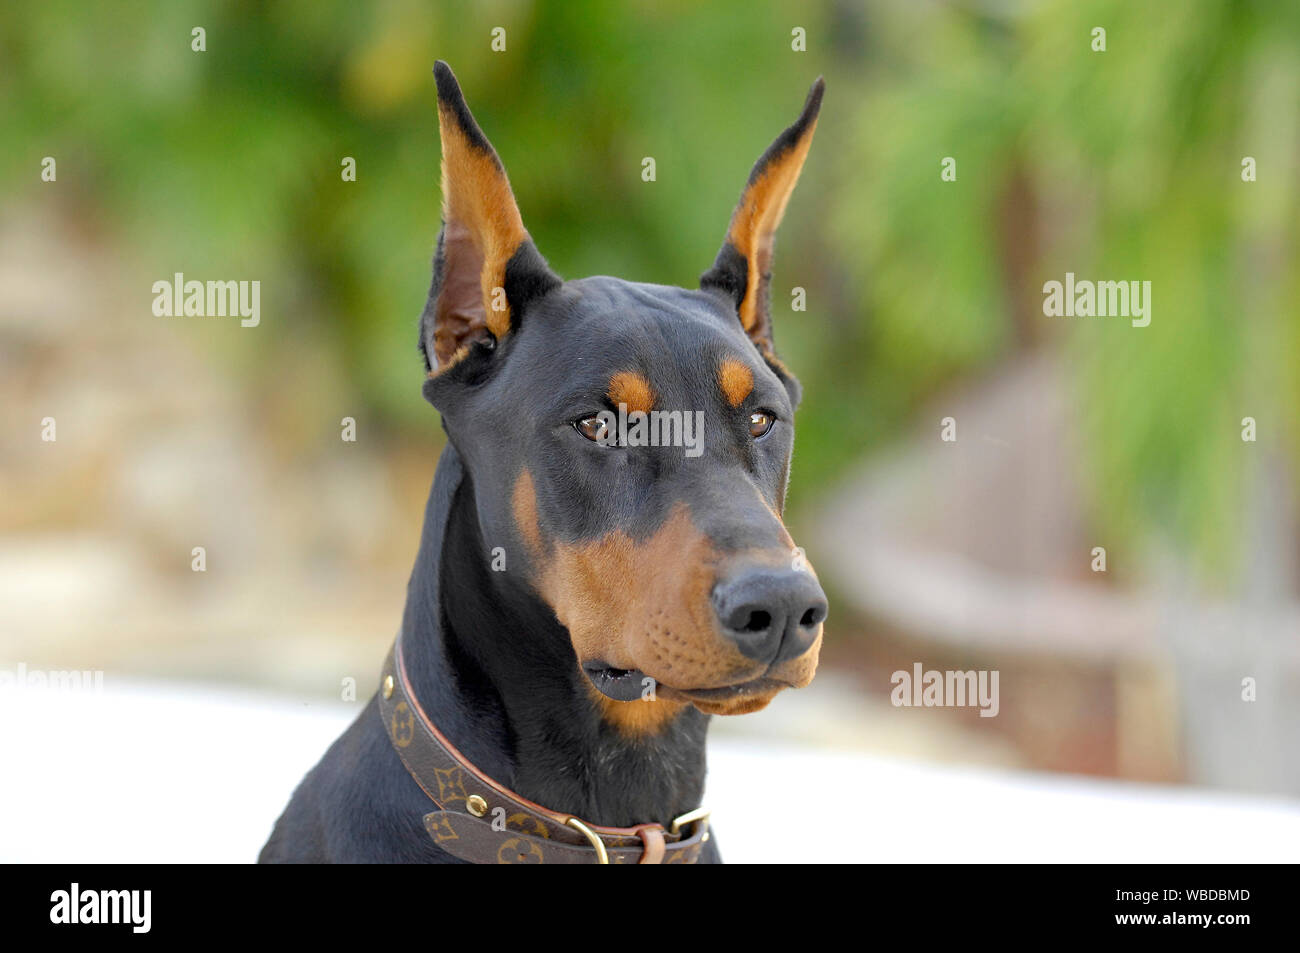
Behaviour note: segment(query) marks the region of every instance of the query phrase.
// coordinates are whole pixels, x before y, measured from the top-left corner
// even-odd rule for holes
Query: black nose
[[[714,587],[713,602],[719,621],[743,654],[750,658],[774,664],[798,657],[808,650],[816,639],[818,627],[827,615],[827,602],[823,591],[811,573],[787,568],[747,569]]]

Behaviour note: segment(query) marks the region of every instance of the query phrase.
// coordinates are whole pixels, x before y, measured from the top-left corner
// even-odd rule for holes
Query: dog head
[[[442,146],[443,223],[419,339],[429,373],[425,389],[472,479],[487,563],[498,546],[505,555],[507,574],[546,603],[568,633],[578,668],[611,715],[626,723],[651,721],[688,703],[710,713],[735,714],[761,709],[783,688],[807,685],[817,664],[827,603],[814,573],[782,523],[800,386],[774,352],[768,287],[775,233],[811,143],[824,88],[817,80],[800,116],[761,157],[749,176],[720,253],[695,290],[602,277],[563,281],[551,270],[526,232],[502,164],[471,115],[449,66],[435,67]]]

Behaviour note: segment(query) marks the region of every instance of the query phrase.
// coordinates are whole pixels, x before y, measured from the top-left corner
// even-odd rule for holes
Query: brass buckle
[[[680,835],[682,829],[685,825],[700,823],[700,832],[706,831],[711,813],[709,809],[702,807],[683,814],[672,821],[671,826],[671,834]]]
[[[582,833],[588,840],[596,851],[598,864],[609,865],[609,860],[607,850],[603,840],[586,824],[576,817],[570,816],[565,822],[566,826],[572,827]]]

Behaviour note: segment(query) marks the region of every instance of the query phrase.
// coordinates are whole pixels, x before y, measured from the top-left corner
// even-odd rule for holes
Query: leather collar
[[[646,863],[695,863],[708,836],[708,812],[698,809],[675,819],[668,829],[658,822],[622,828],[595,825],[531,802],[479,771],[431,722],[411,689],[402,654],[402,637],[400,631],[384,664],[378,705],[390,742],[410,774],[436,808],[423,817],[425,829],[437,845],[458,858],[476,863],[615,864]]]

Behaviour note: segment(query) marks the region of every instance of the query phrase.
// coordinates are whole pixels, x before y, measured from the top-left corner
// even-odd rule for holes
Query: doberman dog
[[[701,804],[708,717],[761,710],[782,688],[807,686],[817,666],[827,602],[814,574],[782,523],[800,386],[774,353],[769,291],[774,235],[812,142],[824,84],[813,84],[800,117],[763,154],[749,176],[720,253],[695,290],[598,277],[564,281],[551,270],[526,231],[501,162],[472,116],[449,66],[435,66],[442,151],[443,216],[420,333],[425,398],[439,410],[448,441],[436,470],[400,630],[375,697],[298,787],[260,855],[261,862],[721,862]],[[698,446],[682,448],[693,420],[703,422]]]

